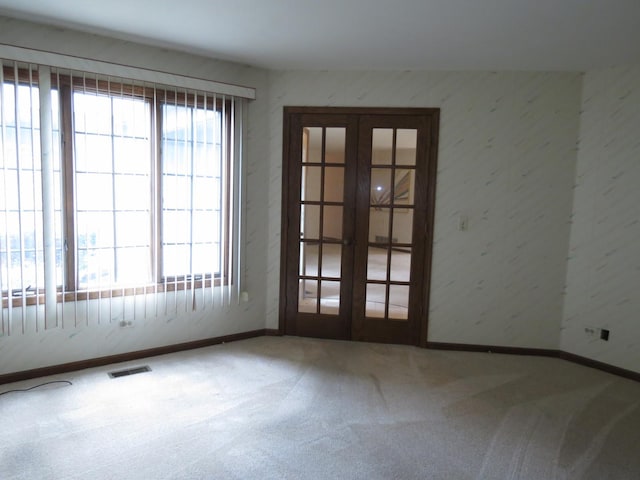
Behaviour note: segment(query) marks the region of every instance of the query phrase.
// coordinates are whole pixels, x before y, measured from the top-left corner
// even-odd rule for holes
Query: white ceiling
[[[582,71],[613,66],[640,63],[640,0],[223,0],[108,0],[0,0],[0,14],[103,34],[273,69],[472,70],[563,70]]]

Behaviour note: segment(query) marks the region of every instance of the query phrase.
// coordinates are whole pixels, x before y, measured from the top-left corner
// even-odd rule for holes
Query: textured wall
[[[282,135],[282,107],[286,105],[351,106],[441,107],[441,122],[429,336],[432,341],[548,348],[558,348],[569,233],[569,223],[575,167],[580,101],[581,75],[568,73],[324,72],[274,72],[270,74],[269,113],[270,148],[269,239],[267,327],[276,327],[278,320]],[[469,231],[462,232],[457,230],[459,214],[469,216]]]
[[[265,97],[267,76],[266,71],[245,66],[83,33],[0,17],[0,43],[50,51],[213,80],[255,87],[258,99],[249,104],[247,142],[246,217],[245,288],[250,294],[250,302],[191,313],[184,308],[170,309],[166,314],[137,316],[133,328],[120,328],[118,324],[119,314],[114,312],[111,323],[105,315],[100,321],[93,313],[95,306],[90,307],[88,316],[84,301],[78,304],[80,322],[76,327],[72,321],[65,321],[65,327],[37,333],[16,334],[0,339],[0,374],[166,345],[264,328],[266,251],[267,227],[266,223],[268,186],[264,181],[269,172],[265,154],[268,139],[266,125],[266,102]],[[118,302],[114,302],[114,309],[118,311]]]
[[[562,349],[607,363],[640,372],[640,66],[631,68],[620,68],[586,73],[584,79],[579,148],[568,267],[567,286],[562,334]],[[586,334],[585,328],[605,328],[610,330],[610,340],[606,342]]]

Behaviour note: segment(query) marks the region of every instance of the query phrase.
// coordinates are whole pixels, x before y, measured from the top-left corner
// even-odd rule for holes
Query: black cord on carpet
[[[51,381],[36,385],[29,388],[23,389],[19,389],[9,390],[4,392],[0,392],[0,396],[3,395],[14,392],[26,392],[46,385],[60,383],[64,383],[69,385],[73,385],[74,384],[70,381],[64,380],[59,380],[55,381]]]

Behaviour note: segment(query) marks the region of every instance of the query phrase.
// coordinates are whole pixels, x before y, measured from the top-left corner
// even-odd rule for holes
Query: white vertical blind
[[[56,259],[55,230],[54,169],[53,158],[53,135],[51,89],[51,72],[49,67],[39,66],[39,90],[40,130],[40,140],[42,192],[42,199],[43,217],[42,215],[44,256],[45,320],[45,328],[51,328],[57,326]]]
[[[7,146],[8,136],[6,131],[7,127],[7,120],[5,112],[8,101],[5,96],[4,79],[4,68],[0,68],[0,144],[2,155],[2,193],[0,196],[3,214],[2,219],[2,229],[0,239],[0,260],[4,259],[4,263],[9,265],[11,260],[10,250],[9,233],[8,227],[9,223],[7,211],[8,209],[8,166],[6,161],[8,148]],[[12,302],[8,301],[5,310],[4,293],[2,296],[2,305],[0,305],[0,319],[1,323],[0,328],[0,332],[3,336],[11,334],[9,319],[12,317]],[[10,284],[11,269],[7,267],[6,269],[0,269],[0,292],[7,291],[7,299],[12,295]]]
[[[3,159],[0,168],[0,288],[2,292],[1,335],[50,328],[116,322],[127,325],[150,316],[170,316],[228,306],[239,299],[241,287],[242,251],[242,134],[244,99],[230,96],[116,77],[3,60],[0,75],[0,136]]]
[[[236,150],[234,156],[237,161],[233,163],[235,164],[233,185],[237,186],[234,196],[234,203],[233,210],[236,214],[233,217],[235,223],[233,229],[237,234],[237,238],[235,242],[237,253],[235,256],[234,274],[236,290],[236,301],[239,303],[241,299],[243,286],[243,278],[244,250],[238,247],[244,244],[245,218],[242,205],[244,196],[246,175],[244,157],[244,130],[241,126],[244,124],[245,112],[245,102],[240,99],[236,99],[234,130],[235,134],[235,140],[232,144]]]
[[[54,111],[57,116],[57,104],[53,101],[51,88],[45,87],[47,93],[41,98],[36,67],[15,62],[2,62],[0,77],[0,115],[2,162],[0,166],[0,175],[4,193],[0,197],[0,290],[2,294],[2,329],[7,335],[14,331],[38,330],[45,326],[53,327],[56,323],[56,211],[54,190],[56,153],[52,147],[57,123],[52,122]],[[41,135],[41,123],[46,123],[46,133]],[[45,242],[43,230],[47,233],[49,242]],[[29,310],[24,306],[28,304],[34,306]]]

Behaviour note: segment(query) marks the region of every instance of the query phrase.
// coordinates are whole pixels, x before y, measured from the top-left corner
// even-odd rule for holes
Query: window
[[[162,111],[162,223],[162,268],[165,276],[174,278],[197,275],[206,272],[219,272],[221,267],[220,228],[225,220],[221,213],[223,186],[222,182],[223,162],[211,162],[211,158],[221,158],[222,112],[206,109],[202,106],[186,106],[163,104]]]
[[[57,70],[51,76],[53,150],[55,214],[56,280],[58,301],[152,292],[164,292],[208,287],[232,282],[230,269],[233,192],[232,132],[234,99],[211,94]],[[0,250],[0,281],[4,308],[37,303],[44,289],[42,182],[40,159],[39,89],[37,68],[5,62],[1,75],[0,120],[3,158],[0,168]]]
[[[42,232],[42,181],[40,148],[39,93],[33,77],[22,71],[6,68],[0,75],[2,79],[0,93],[0,133],[2,157],[0,164],[0,187],[4,193],[0,195],[0,284],[4,296],[9,289],[14,297],[27,292],[33,294],[44,275],[43,241]],[[58,281],[62,283],[62,239],[61,194],[59,188],[55,193],[56,268]],[[58,94],[54,89],[51,94],[54,142],[60,142]],[[56,182],[60,183],[60,160],[59,151],[54,151],[54,169]]]
[[[139,285],[152,282],[151,261],[151,183],[152,163],[150,102],[143,98],[128,98],[102,93],[89,93],[73,91],[73,139],[75,155],[75,201],[77,253],[77,285],[78,289],[99,288],[110,285]]]

